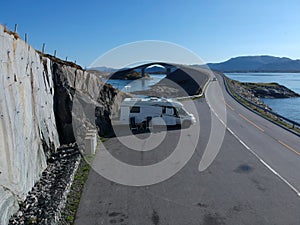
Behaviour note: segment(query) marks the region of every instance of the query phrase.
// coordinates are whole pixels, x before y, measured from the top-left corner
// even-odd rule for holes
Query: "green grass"
[[[75,219],[81,196],[84,185],[86,182],[90,171],[91,165],[94,159],[95,155],[84,155],[83,159],[82,157],[77,171],[75,175],[73,183],[71,187],[70,193],[69,193],[65,209],[62,213],[62,218],[59,224],[62,225],[73,225]],[[101,137],[98,140],[98,142],[104,142],[108,140],[107,138]]]
[[[107,138],[103,137],[101,137],[99,138],[101,142],[103,142],[107,141]]]
[[[253,88],[258,87],[256,88],[263,87],[276,87],[281,86],[277,83],[258,83],[242,82],[238,82],[242,85],[246,87]]]
[[[90,169],[90,165],[86,161],[86,160],[82,158],[77,171],[75,175],[73,183],[71,187],[70,193],[69,193],[65,209],[62,213],[62,217],[60,223],[58,224],[65,225],[73,225],[76,215],[80,200],[83,188],[86,181],[87,180]],[[93,157],[94,156],[90,156],[90,160],[92,161]]]

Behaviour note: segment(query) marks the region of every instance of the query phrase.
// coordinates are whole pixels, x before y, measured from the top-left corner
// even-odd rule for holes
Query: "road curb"
[[[201,98],[204,94],[208,85],[210,82],[210,78],[208,78],[208,79],[204,86],[203,87],[201,94],[197,95],[182,97],[178,97],[174,99],[178,100],[186,100],[196,98]]]

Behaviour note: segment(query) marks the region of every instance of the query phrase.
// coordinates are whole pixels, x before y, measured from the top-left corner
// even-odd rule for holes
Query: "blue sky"
[[[46,53],[53,53],[56,48],[59,57],[77,61],[81,66],[88,66],[98,57],[113,48],[130,42],[146,40],[159,40],[171,42],[181,45],[191,50],[202,58],[206,62],[220,62],[239,55],[259,55],[266,54],[300,59],[300,0],[292,1],[287,0],[283,1],[277,0],[228,1],[214,0],[209,1],[177,0],[169,1],[123,0],[100,1],[102,0],[88,1],[69,0],[63,1],[54,0],[48,1],[29,1],[2,1],[1,6],[0,22],[13,29],[15,23],[19,24],[18,31],[22,37],[28,32],[29,43],[37,49],[41,49],[42,43],[46,43]]]

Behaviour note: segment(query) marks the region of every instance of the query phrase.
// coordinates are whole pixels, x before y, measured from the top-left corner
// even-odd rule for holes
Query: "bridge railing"
[[[248,108],[256,113],[258,113],[267,119],[272,121],[288,130],[294,129],[291,131],[299,136],[300,134],[300,132],[296,130],[300,130],[300,123],[297,122],[278,114],[264,107],[253,102],[241,95],[237,92],[228,84],[229,78],[224,75],[223,78],[225,88],[229,95]],[[272,115],[278,119],[271,119],[265,115],[260,113],[259,112],[254,110],[239,100],[238,98],[239,98],[246,102],[250,105],[254,107]],[[285,126],[281,123],[279,122],[286,122],[284,123],[290,125],[290,127]]]

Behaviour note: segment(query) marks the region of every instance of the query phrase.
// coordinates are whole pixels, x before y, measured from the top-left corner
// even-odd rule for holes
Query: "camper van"
[[[120,124],[129,124],[132,128],[137,125],[143,128],[147,128],[151,123],[151,126],[173,126],[180,125],[186,128],[197,122],[193,114],[189,113],[183,106],[181,103],[175,100],[155,97],[148,97],[146,98],[125,98],[121,105],[120,112]]]

